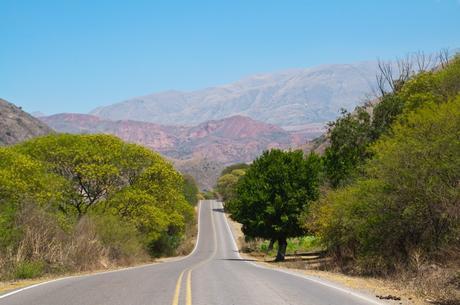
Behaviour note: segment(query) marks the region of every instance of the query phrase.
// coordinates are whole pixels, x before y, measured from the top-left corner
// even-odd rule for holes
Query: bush
[[[398,264],[407,265],[413,253],[421,251],[427,258],[436,259],[441,250],[447,247],[458,248],[460,244],[460,213],[458,205],[460,194],[458,183],[460,179],[460,141],[460,96],[453,101],[438,105],[434,104],[426,104],[417,111],[407,114],[404,121],[393,126],[391,135],[385,136],[371,147],[375,157],[367,164],[367,175],[349,186],[335,191],[331,191],[313,206],[309,213],[307,227],[317,232],[327,247],[335,254],[339,261],[345,262],[349,259],[353,260],[362,272],[385,273],[394,271]]]
[[[44,274],[45,269],[45,265],[43,262],[39,261],[25,261],[21,262],[15,267],[13,275],[15,279],[29,279],[38,277]]]
[[[142,257],[146,258],[146,253],[141,241],[140,235],[136,228],[133,224],[126,221],[122,221],[118,216],[107,214],[109,215],[94,216],[92,217],[96,227],[97,235],[103,246],[107,248],[109,260],[128,262]]]

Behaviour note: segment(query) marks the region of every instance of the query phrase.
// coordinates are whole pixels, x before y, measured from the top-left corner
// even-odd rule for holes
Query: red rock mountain
[[[40,119],[58,132],[77,133],[104,133],[116,135],[126,141],[143,145],[157,151],[172,160],[181,171],[192,174],[199,181],[202,188],[209,188],[213,186],[216,178],[224,166],[239,162],[250,162],[266,149],[295,147],[318,133],[315,129],[310,135],[308,128],[304,133],[297,131],[292,133],[274,125],[260,122],[244,116],[233,116],[225,119],[209,121],[192,127],[178,126],[166,126],[153,123],[134,121],[115,121],[105,120],[95,116],[82,114],[59,114],[40,118]]]

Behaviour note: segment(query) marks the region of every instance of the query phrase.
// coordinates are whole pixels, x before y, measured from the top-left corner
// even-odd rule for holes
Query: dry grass
[[[185,236],[184,240],[178,248],[177,247],[176,254],[179,256],[183,256],[188,254],[192,252],[192,251],[195,246],[197,239],[198,228],[197,224],[198,220],[197,221],[198,213],[198,208],[196,205],[195,210],[195,218],[192,224],[191,224],[187,227]]]

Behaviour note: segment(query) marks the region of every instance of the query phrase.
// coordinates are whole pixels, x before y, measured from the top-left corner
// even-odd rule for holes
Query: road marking
[[[178,305],[181,285],[182,277],[185,272],[187,272],[186,279],[186,290],[185,305],[192,305],[192,290],[191,279],[192,271],[197,268],[210,261],[217,255],[217,247],[218,249],[217,240],[217,236],[215,223],[212,203],[210,205],[210,215],[212,227],[214,245],[213,249],[213,253],[207,258],[195,264],[190,267],[183,270],[179,278],[177,283],[172,305]],[[200,233],[200,228],[198,230]],[[197,244],[198,246],[198,241]]]
[[[188,273],[187,278],[186,295],[186,305],[192,305],[192,297],[191,280],[191,276],[192,270],[189,270]]]
[[[179,303],[179,299],[181,284],[183,275],[185,271],[185,270],[181,272],[177,281],[175,291],[172,302],[172,305],[178,305]]]

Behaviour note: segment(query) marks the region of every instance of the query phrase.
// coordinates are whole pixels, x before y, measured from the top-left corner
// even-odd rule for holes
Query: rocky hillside
[[[17,106],[2,99],[0,99],[0,145],[9,145],[38,136],[44,135],[52,132],[52,130],[41,121],[23,111]]]
[[[238,162],[250,162],[264,150],[270,148],[287,148],[299,145],[318,134],[318,130],[305,128],[301,131],[289,132],[277,126],[260,122],[244,116],[235,116],[219,120],[208,121],[192,127],[174,126],[168,126],[145,122],[133,121],[115,121],[105,120],[95,116],[82,114],[59,114],[39,118],[58,132],[79,133],[106,133],[115,135],[129,142],[140,144],[148,147],[170,158],[181,171],[191,174],[198,180],[203,188],[210,188],[224,166]]]
[[[334,119],[338,116],[340,108],[352,109],[362,101],[364,97],[372,91],[372,85],[375,81],[377,66],[375,62],[362,62],[357,64],[327,65],[305,69],[298,69],[269,74],[255,75],[230,84],[190,92],[170,91],[153,94],[128,100],[109,106],[97,108],[90,113],[109,120],[130,120],[145,121],[169,125],[175,125],[179,122],[184,125],[196,125],[209,120],[217,120],[236,115],[245,115],[260,121],[284,127],[314,123],[323,123]]]

